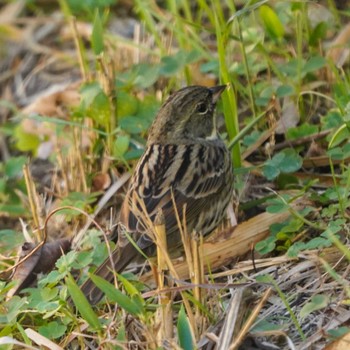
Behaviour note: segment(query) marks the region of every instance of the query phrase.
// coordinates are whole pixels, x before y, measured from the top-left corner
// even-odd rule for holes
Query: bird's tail
[[[135,247],[131,243],[127,243],[124,247],[116,246],[110,257],[107,258],[97,269],[94,273],[96,275],[103,278],[108,281],[112,282],[114,278],[114,274],[122,272],[129,264],[139,253]],[[90,278],[80,287],[82,291],[90,303],[94,305],[99,302],[102,298],[104,294],[92,281]],[[113,261],[113,265],[111,265],[111,260]]]

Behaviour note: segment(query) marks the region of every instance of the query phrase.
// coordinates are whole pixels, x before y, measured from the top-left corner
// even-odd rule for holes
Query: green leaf
[[[289,85],[282,85],[278,87],[276,91],[276,96],[280,98],[292,95],[295,93],[295,90],[293,86]]]
[[[27,162],[27,158],[23,156],[19,156],[21,157],[12,157],[6,162],[4,167],[4,171],[7,177],[12,178],[22,176],[23,167],[26,163]]]
[[[84,108],[89,108],[97,96],[98,95],[103,92],[102,88],[101,87],[97,82],[92,82],[94,83],[88,83],[83,85],[80,90],[81,98],[81,103],[83,104]]]
[[[324,308],[329,304],[329,296],[320,294],[312,296],[311,301],[305,304],[300,311],[300,317],[303,318],[307,317],[309,315],[313,312]]]
[[[194,348],[194,342],[190,325],[186,314],[183,306],[182,304],[179,313],[177,325],[177,329],[180,346],[182,349],[187,350],[193,350]]]
[[[267,200],[266,203],[268,205],[266,209],[267,212],[272,214],[281,213],[282,213],[288,210],[289,208],[289,206],[287,202],[290,196],[282,195],[282,198],[278,197]]]
[[[302,165],[302,159],[297,152],[293,149],[287,149],[277,154],[271,159],[266,162],[263,171],[264,174],[268,180],[272,180],[282,172],[285,173],[291,173],[295,171],[299,170]]]
[[[11,324],[16,321],[17,317],[27,305],[27,303],[28,303],[26,298],[22,298],[18,296],[14,296],[9,300],[7,301],[2,303],[2,308],[0,312],[0,323],[3,324]]]
[[[144,311],[142,307],[140,307],[139,303],[136,303],[130,298],[117,289],[116,289],[114,285],[110,283],[101,277],[96,275],[89,276],[96,286],[103,291],[109,300],[118,304],[122,308],[129,313],[136,316],[142,314]]]
[[[320,42],[321,41],[326,38],[328,26],[327,23],[323,22],[319,22],[311,32],[309,38],[309,42],[310,46],[318,46]]]
[[[28,133],[24,131],[21,125],[19,125],[14,129],[14,133],[13,135],[16,141],[16,148],[22,152],[26,152],[30,151],[34,153],[35,154],[40,144],[40,138],[36,135]]]
[[[117,158],[122,158],[128,149],[129,148],[130,138],[128,135],[118,135],[116,140],[115,141],[113,149],[113,155]]]
[[[96,11],[93,25],[93,29],[91,39],[91,43],[93,50],[96,55],[98,55],[104,51],[104,50],[103,27],[99,12],[97,9]]]
[[[329,330],[327,332],[333,339],[339,338],[350,332],[350,328],[348,327],[343,326],[338,328]]]
[[[288,248],[287,255],[289,257],[297,257],[300,252],[300,251],[305,250],[305,244],[302,242],[297,242]]]
[[[281,39],[284,35],[284,27],[278,16],[274,10],[270,7],[266,5],[262,5],[259,9],[259,13],[266,31],[273,39]]]
[[[316,71],[325,66],[327,62],[325,58],[321,56],[313,56],[315,57],[311,57],[303,67],[302,69],[302,73],[306,74],[311,72]]]
[[[283,330],[284,326],[283,324],[276,324],[263,319],[259,321],[250,329],[250,332],[266,332],[270,331]]]
[[[318,132],[318,127],[317,125],[313,125],[306,123],[305,123],[301,125],[300,126],[288,129],[286,134],[286,138],[290,140],[293,140],[304,137],[314,134]]]
[[[255,245],[255,249],[258,253],[263,254],[263,255],[271,252],[275,249],[276,245],[276,238],[271,236],[259,242]]]
[[[16,231],[8,229],[3,229],[5,230],[0,230],[0,250],[3,254],[6,251],[13,249],[23,243],[24,243],[24,238],[22,234],[18,234]]]
[[[135,70],[137,73],[136,77],[133,82],[133,84],[143,89],[145,89],[153,85],[158,79],[160,75],[160,68],[161,68],[159,64],[153,64],[153,65],[145,63],[143,63],[138,65],[137,70]]]
[[[298,59],[290,59],[288,62],[281,64],[278,65],[278,69],[283,73],[288,76],[292,78],[294,78],[298,75],[298,71],[299,63]]]
[[[52,321],[45,325],[39,327],[38,330],[40,334],[48,338],[49,339],[56,339],[62,336],[66,332],[67,328],[66,326],[62,324],[55,321]]]
[[[95,98],[88,111],[87,115],[102,126],[105,126],[109,121],[111,117],[111,110],[108,98],[104,92],[100,92]]]
[[[255,129],[252,133],[245,136],[244,137],[242,141],[243,145],[247,147],[251,146],[252,145],[258,140],[262,133],[256,130]]]
[[[280,173],[280,172],[279,168],[272,164],[265,164],[264,168],[263,169],[263,173],[265,177],[269,180],[272,180],[277,177]]]
[[[77,285],[71,275],[68,275],[66,279],[66,285],[69,293],[77,309],[81,315],[92,328],[97,330],[101,330],[101,325],[99,320],[97,316],[93,310],[90,304],[83,293]]]
[[[329,143],[329,146],[327,147],[331,148],[335,147],[344,141],[348,139],[350,134],[349,129],[346,124],[344,124],[338,128],[333,135]]]
[[[139,116],[130,116],[122,118],[119,121],[119,125],[122,129],[128,133],[132,134],[136,134],[144,132],[149,128],[150,123],[147,119],[138,117]]]
[[[219,75],[219,72],[220,66],[219,62],[216,58],[215,60],[209,61],[204,63],[200,65],[200,72],[205,73],[214,73],[215,75]]]
[[[140,295],[140,294],[138,290],[128,279],[121,275],[118,275],[118,278],[123,285],[124,288],[128,294],[132,296],[136,295]]]
[[[303,159],[299,155],[294,149],[287,149],[283,151],[284,157],[281,161],[279,165],[281,171],[285,173],[291,173],[300,169],[302,165]]]
[[[120,119],[120,121],[124,120],[127,117],[135,115],[138,111],[139,103],[138,99],[133,96],[133,95],[122,90],[119,90],[117,94],[117,101],[116,108],[117,114]]]
[[[160,74],[165,76],[168,77],[172,76],[178,72],[182,67],[184,62],[183,63],[183,58],[179,58],[179,57],[180,56],[177,55],[173,56],[166,56],[162,57],[161,62],[162,64],[160,70]]]
[[[317,237],[312,239],[304,245],[307,247],[305,248],[311,250],[316,249],[320,249],[324,248],[329,247],[333,244],[332,243],[329,239],[326,239],[322,237]]]

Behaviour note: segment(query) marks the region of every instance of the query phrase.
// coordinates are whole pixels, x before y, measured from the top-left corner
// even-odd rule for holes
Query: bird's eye
[[[200,114],[205,114],[208,110],[208,108],[206,104],[204,103],[199,103],[196,108],[197,112]]]

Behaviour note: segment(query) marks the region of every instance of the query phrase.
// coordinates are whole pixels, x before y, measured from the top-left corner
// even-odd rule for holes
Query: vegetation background
[[[349,229],[350,85],[349,74],[350,10],[348,1],[267,1],[183,0],[179,1],[121,0],[57,1],[16,0],[2,2],[0,9],[0,216],[0,349],[24,348],[75,349],[194,349],[345,349],[349,340]],[[117,277],[115,286],[95,277],[95,281],[106,294],[106,299],[94,308],[87,303],[78,287],[105,258],[114,244],[105,239],[115,223],[130,172],[143,151],[148,129],[160,105],[171,92],[181,87],[195,85],[229,84],[218,108],[220,133],[232,151],[236,183],[233,207],[239,224],[234,230],[227,228],[203,245],[192,240],[191,245],[198,244],[199,258],[186,251],[188,265],[179,259],[166,269],[158,271],[158,288],[147,269],[136,269]]]

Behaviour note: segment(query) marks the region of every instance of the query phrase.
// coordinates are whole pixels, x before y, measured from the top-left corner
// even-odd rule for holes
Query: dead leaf
[[[275,134],[285,134],[288,129],[292,128],[297,126],[300,120],[299,110],[298,109],[295,101],[288,97],[287,97],[285,98],[284,98],[282,110],[281,118],[278,122],[275,132],[277,133]]]
[[[339,339],[338,339],[334,341],[324,348],[324,350],[348,350],[350,347],[350,332],[349,332]]]
[[[70,241],[66,239],[63,239],[58,241],[46,243],[32,254],[29,258],[25,260],[17,267],[11,280],[18,281],[17,285],[8,292],[7,297],[9,298],[17,294],[22,290],[30,286],[36,279],[37,274],[50,272],[54,268],[56,261],[60,258],[62,254],[69,251],[71,245]],[[19,257],[22,259],[30,254],[36,246],[34,243],[25,242],[22,247],[22,251]]]
[[[55,350],[63,350],[63,348],[59,346],[58,345],[42,335],[32,329],[28,328],[24,330],[28,338],[38,345],[48,349]]]
[[[349,57],[350,49],[349,50],[350,38],[350,24],[347,24],[341,31],[334,40],[330,43],[328,51],[326,57],[334,63],[337,68],[341,68]]]
[[[46,116],[65,117],[67,116],[67,112],[70,108],[78,106],[80,102],[80,95],[78,91],[78,87],[80,86],[80,82],[76,82],[62,88],[62,85],[57,85],[50,88],[50,92],[41,95],[32,103],[23,109],[22,108],[22,113],[27,115],[32,114],[37,114]]]

